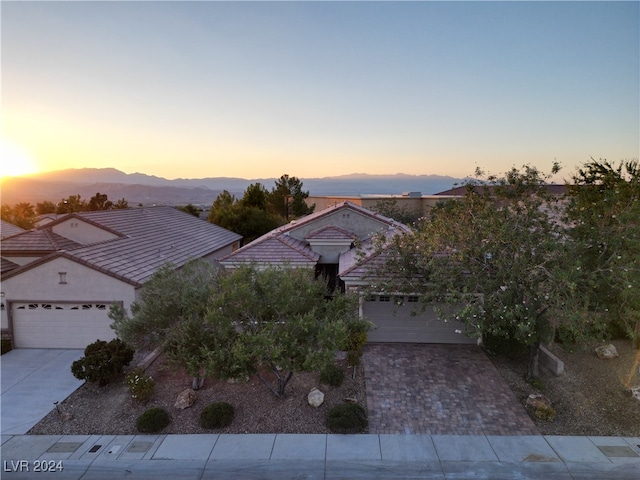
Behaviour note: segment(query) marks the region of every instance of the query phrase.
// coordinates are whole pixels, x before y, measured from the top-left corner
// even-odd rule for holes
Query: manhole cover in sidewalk
[[[639,455],[635,452],[628,446],[597,446],[606,456],[611,457],[638,457]]]
[[[52,445],[46,452],[67,453],[72,453],[76,451],[82,444],[81,442],[59,442]]]

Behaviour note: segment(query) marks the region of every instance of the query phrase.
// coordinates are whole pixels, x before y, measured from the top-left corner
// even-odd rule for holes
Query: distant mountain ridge
[[[84,168],[62,170],[18,177],[6,177],[1,180],[2,204],[29,202],[33,204],[47,200],[56,202],[71,195],[78,195],[87,200],[99,192],[105,194],[114,201],[125,197],[130,206],[154,204],[181,205],[191,204],[205,206],[210,205],[221,191],[226,190],[239,197],[250,184],[260,183],[270,190],[277,178],[246,179],[234,177],[212,177],[197,179],[180,178],[172,180],[142,173],[127,174],[114,168]],[[437,175],[410,175],[406,174],[376,175],[361,173],[318,178],[301,178],[304,190],[308,190],[311,196],[332,195],[394,194],[411,191],[432,194],[451,188],[464,179]]]

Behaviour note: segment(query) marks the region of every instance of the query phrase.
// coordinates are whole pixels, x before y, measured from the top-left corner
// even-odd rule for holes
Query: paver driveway
[[[83,356],[83,350],[47,349],[16,349],[5,354],[0,358],[1,372],[1,384],[0,397],[2,434],[24,434],[52,410],[55,406],[53,402],[57,401],[62,402],[84,382],[73,377],[70,368],[73,361]]]
[[[370,344],[365,347],[364,364],[370,433],[384,434],[428,434],[491,435],[539,435],[537,428],[482,349],[473,345],[399,344]]]

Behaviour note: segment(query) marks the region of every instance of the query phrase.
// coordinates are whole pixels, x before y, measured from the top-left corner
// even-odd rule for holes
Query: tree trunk
[[[192,377],[192,388],[193,390],[197,390],[203,387],[205,379],[206,378],[202,375],[197,375]]]
[[[536,341],[528,347],[528,366],[527,370],[526,379],[529,382],[535,379],[539,379],[539,350],[540,342]]]

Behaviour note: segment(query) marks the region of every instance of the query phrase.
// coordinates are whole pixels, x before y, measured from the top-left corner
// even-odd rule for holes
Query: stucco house
[[[432,308],[420,313],[419,303],[419,293],[408,295],[397,293],[370,291],[371,269],[380,259],[380,254],[372,246],[374,239],[381,234],[386,237],[412,234],[411,229],[403,224],[348,201],[342,201],[291,222],[268,233],[232,253],[221,258],[219,262],[227,268],[232,269],[244,264],[251,264],[258,267],[271,265],[314,269],[316,275],[324,278],[330,289],[361,291],[360,314],[377,327],[368,334],[370,342],[448,343],[476,343],[475,339],[463,336],[464,325],[451,319],[445,321],[438,319]]]
[[[159,268],[168,263],[179,268],[192,258],[201,258],[214,262],[238,248],[242,236],[167,206],[76,213],[66,215],[35,229],[2,238],[0,245],[2,258],[1,287],[3,336],[10,336],[17,348],[83,348],[97,339],[108,340],[116,337],[107,314],[112,304],[118,304],[128,309],[145,283]]]

